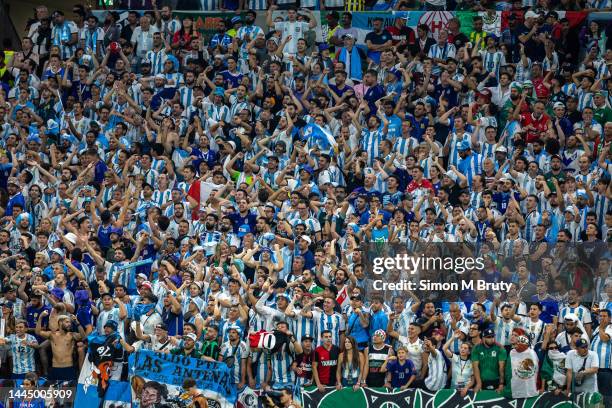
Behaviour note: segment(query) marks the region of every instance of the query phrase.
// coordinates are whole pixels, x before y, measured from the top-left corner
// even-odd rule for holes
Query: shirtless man
[[[77,341],[83,340],[86,336],[82,327],[78,322],[76,316],[72,315],[71,317],[64,315],[59,316],[58,321],[58,329],[51,331],[42,330],[42,319],[49,314],[46,310],[41,313],[37,322],[35,333],[39,336],[50,340],[53,358],[52,359],[52,366],[49,375],[49,380],[59,380],[64,381],[76,378],[77,374],[74,364],[73,355]],[[73,322],[77,323],[78,333],[71,332]]]

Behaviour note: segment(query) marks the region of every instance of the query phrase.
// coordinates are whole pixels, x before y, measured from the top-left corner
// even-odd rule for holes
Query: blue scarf
[[[136,304],[133,308],[133,319],[135,320],[139,320],[142,315],[144,315],[150,311],[155,307],[155,304]]]
[[[361,61],[361,57],[357,47],[353,47],[352,52],[350,58],[350,68],[349,79],[355,79],[361,81],[363,76],[362,71]],[[338,60],[346,64],[348,52],[344,46],[340,51],[340,54]]]

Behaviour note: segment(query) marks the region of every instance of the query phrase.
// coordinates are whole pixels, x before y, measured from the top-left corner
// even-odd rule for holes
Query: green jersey
[[[483,344],[479,344],[474,347],[471,354],[471,358],[472,362],[478,362],[479,364],[480,377],[482,381],[493,381],[499,379],[499,361],[506,361],[507,357],[507,351],[501,346],[495,343],[492,347],[487,347]]]

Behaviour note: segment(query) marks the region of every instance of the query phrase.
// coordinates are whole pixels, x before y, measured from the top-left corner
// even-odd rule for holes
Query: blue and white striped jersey
[[[288,347],[286,343],[281,351],[270,354],[270,362],[272,370],[272,382],[279,384],[293,384],[295,381],[295,373],[290,369],[293,362],[292,354],[286,349]]]
[[[319,335],[325,330],[331,331],[332,335],[332,344],[336,345],[340,345],[340,334],[346,330],[346,324],[344,318],[339,314],[334,312],[330,315],[322,311],[316,310],[312,312],[315,323],[316,322]],[[317,346],[322,345],[320,335],[317,339]]]
[[[582,323],[583,325],[592,323],[592,320],[590,310],[582,305],[575,307],[567,306],[562,308],[559,313],[559,322],[564,324],[564,319],[567,314],[572,313],[578,316],[578,318]]]
[[[54,25],[51,35],[53,45],[57,45],[60,49],[62,60],[65,60],[72,57],[76,50],[76,44],[72,45],[65,45],[61,42],[70,41],[73,34],[78,34],[78,28],[75,23],[71,21],[65,20],[62,25]]]
[[[16,334],[9,335],[6,339],[9,345],[13,363],[13,374],[24,374],[36,371],[35,354],[35,349],[27,344],[30,343],[34,343],[38,344],[38,342],[34,336],[26,333],[23,337],[20,337]]]
[[[590,350],[595,351],[599,358],[599,369],[612,369],[612,339],[606,342],[602,341],[600,337],[600,333],[599,328],[593,332],[593,337],[590,344]],[[605,329],[605,333],[612,338],[612,324],[608,324],[608,325]]]
[[[241,361],[248,358],[249,350],[248,352],[248,347],[244,341],[240,341],[237,345],[234,346],[228,341],[221,345],[220,352],[221,359],[228,365],[233,376],[233,381],[237,384],[241,381],[242,371],[242,366]]]

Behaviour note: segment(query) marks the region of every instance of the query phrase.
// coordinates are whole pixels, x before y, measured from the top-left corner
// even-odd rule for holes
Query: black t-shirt
[[[390,33],[384,29],[379,33],[377,33],[373,31],[369,32],[366,36],[365,39],[366,43],[369,40],[372,44],[376,45],[380,45],[384,44],[388,41],[393,39]]]
[[[304,353],[300,354],[295,357],[295,361],[297,365],[297,368],[302,368],[302,374],[299,374],[298,377],[303,378],[309,380],[312,378],[312,363],[315,357],[315,351],[313,350],[309,353]]]

